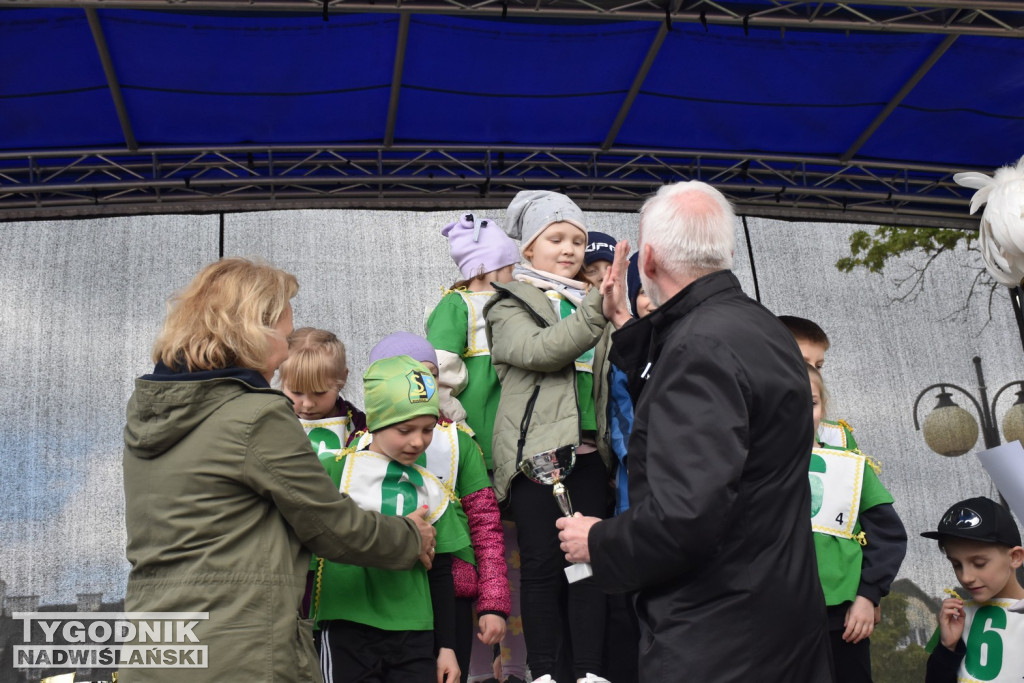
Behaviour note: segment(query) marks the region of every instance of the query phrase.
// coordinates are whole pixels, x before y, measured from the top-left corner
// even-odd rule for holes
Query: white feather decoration
[[[1021,285],[1024,278],[1024,156],[1014,165],[998,168],[993,178],[978,172],[956,173],[953,180],[962,186],[977,189],[971,200],[970,213],[974,213],[985,204],[980,223],[980,249],[988,271],[995,280],[1010,287]]]

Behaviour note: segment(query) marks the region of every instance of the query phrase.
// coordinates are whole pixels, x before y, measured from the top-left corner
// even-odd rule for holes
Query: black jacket
[[[593,526],[588,539],[597,582],[610,592],[638,591],[637,608],[641,624],[640,663],[641,681],[678,681],[824,683],[831,681],[825,608],[816,568],[811,528],[808,472],[813,426],[808,373],[792,335],[768,310],[745,296],[731,271],[719,271],[698,279],[648,317],[627,326],[613,336],[612,360],[642,379],[629,448],[629,511]]]

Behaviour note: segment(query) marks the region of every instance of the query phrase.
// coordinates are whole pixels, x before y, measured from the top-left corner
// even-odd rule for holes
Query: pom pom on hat
[[[371,364],[382,359],[404,355],[410,357],[414,360],[423,363],[429,362],[438,367],[438,362],[435,349],[424,337],[407,332],[396,332],[385,337],[370,350],[369,360]]]
[[[432,416],[437,418],[439,414],[439,400],[436,381],[422,364],[407,356],[401,355],[379,360],[371,364],[364,375],[365,409],[367,428],[371,433],[420,416]]]
[[[586,235],[587,231],[582,210],[568,197],[557,192],[529,190],[517,192],[506,212],[506,230],[511,237],[521,239],[520,253],[524,252],[542,231],[554,222],[567,222],[576,226]]]
[[[464,278],[469,279],[485,273],[491,272],[519,262],[520,254],[517,245],[501,228],[496,220],[489,218],[478,218],[467,212],[459,220],[444,227],[441,232],[449,240],[451,257],[458,267]]]

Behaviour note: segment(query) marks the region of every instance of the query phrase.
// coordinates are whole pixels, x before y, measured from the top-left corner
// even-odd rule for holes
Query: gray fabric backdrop
[[[135,376],[150,370],[149,347],[160,325],[167,297],[218,254],[220,216],[162,216],[1,225],[0,379],[5,390],[0,403],[0,575],[7,597],[36,596],[41,604],[74,603],[79,593],[102,593],[106,601],[122,597],[127,573],[120,464],[122,412]],[[749,219],[751,246],[762,300],[773,312],[802,315],[819,321],[833,339],[824,374],[833,399],[833,414],[852,423],[863,449],[883,462],[882,479],[896,497],[896,506],[911,533],[910,553],[901,573],[934,597],[955,581],[946,561],[918,532],[933,526],[946,506],[958,498],[996,492],[972,454],[951,460],[931,453],[913,427],[911,409],[918,391],[942,379],[976,390],[971,356],[982,355],[991,389],[1024,376],[1024,359],[1008,301],[1000,292],[990,322],[983,301],[957,317],[978,266],[966,252],[939,259],[930,270],[924,290],[913,303],[889,303],[896,292],[892,278],[907,271],[914,261],[900,260],[885,276],[838,273],[833,263],[847,252],[847,239],[854,226],[794,223]],[[295,211],[224,215],[224,254],[262,257],[298,275],[302,288],[295,302],[295,326],[310,325],[336,330],[348,346],[352,380],[343,393],[361,405],[360,379],[372,344],[394,330],[421,332],[424,313],[458,276],[439,231],[455,214],[434,212]],[[636,241],[636,215],[589,214],[591,228]],[[736,270],[747,292],[753,296],[753,277],[742,226],[737,225]],[[996,412],[1000,418],[1013,400],[1007,391]],[[926,415],[935,404],[930,397],[921,404]]]

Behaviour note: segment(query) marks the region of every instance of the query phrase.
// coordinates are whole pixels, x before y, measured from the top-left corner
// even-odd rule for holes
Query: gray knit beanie
[[[520,253],[523,253],[543,230],[553,223],[565,221],[573,224],[583,232],[586,238],[587,230],[582,210],[568,197],[558,192],[531,190],[518,192],[511,202],[506,212],[505,227],[506,231],[511,237],[521,240]]]

